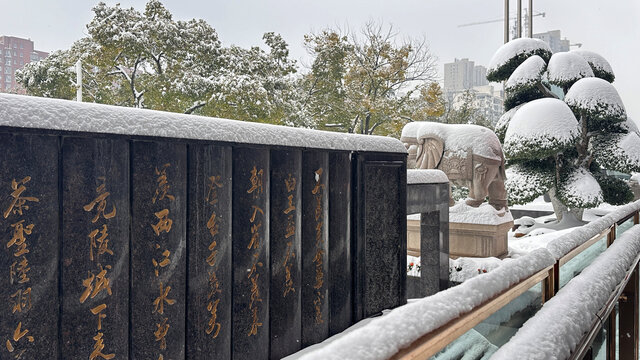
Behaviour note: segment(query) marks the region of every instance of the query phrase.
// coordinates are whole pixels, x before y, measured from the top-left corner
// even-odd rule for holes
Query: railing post
[[[542,302],[543,304],[552,298],[555,294],[555,289],[554,272],[554,268],[553,268],[549,270],[547,277],[543,280],[542,287]]]
[[[617,224],[615,223],[610,227],[609,232],[607,235],[607,247],[608,247],[612,245],[616,238]]]
[[[638,265],[636,265],[624,290],[619,301],[619,355],[620,360],[638,360],[638,338],[639,334],[638,329],[638,288],[639,274]]]
[[[611,312],[607,320],[608,322],[607,338],[606,347],[607,360],[616,360],[616,343],[617,339],[616,316],[617,312],[615,306]]]
[[[554,264],[553,269],[553,292],[554,296],[559,290],[560,280],[560,267],[559,260]]]
[[[640,215],[639,211],[636,211],[634,214],[634,224],[636,225],[640,224]]]

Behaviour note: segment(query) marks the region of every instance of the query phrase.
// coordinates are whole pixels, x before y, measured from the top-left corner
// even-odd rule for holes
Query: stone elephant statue
[[[407,124],[402,131],[401,140],[407,148],[409,155],[407,168],[432,169],[442,170],[453,184],[468,187],[470,192],[466,203],[471,206],[478,207],[488,195],[490,204],[496,209],[507,208],[507,195],[504,183],[506,179],[505,168],[505,161],[500,142],[494,132],[482,126],[466,124],[446,124],[431,122],[421,121]],[[450,206],[454,202],[450,197]]]

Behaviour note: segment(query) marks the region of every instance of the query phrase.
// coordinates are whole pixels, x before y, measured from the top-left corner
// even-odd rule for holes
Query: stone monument
[[[504,183],[506,178],[504,165],[505,161],[500,143],[495,133],[485,127],[467,124],[445,124],[430,122],[413,122],[404,127],[401,139],[409,151],[408,168],[427,169],[440,169],[447,175],[451,184],[469,187],[469,196],[462,204],[456,204],[450,197],[450,239],[449,250],[451,256],[500,257],[506,255],[508,250],[507,241],[507,232],[513,225],[513,219],[507,207],[507,195]],[[489,204],[483,204],[487,196]]]

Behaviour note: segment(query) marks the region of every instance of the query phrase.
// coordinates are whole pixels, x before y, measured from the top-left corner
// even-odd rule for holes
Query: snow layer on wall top
[[[375,319],[333,341],[317,345],[317,349],[304,354],[299,358],[304,360],[351,359],[359,359],[378,360],[387,359],[422,336],[433,331],[505,291],[512,286],[554,263],[553,259],[547,249],[537,249],[522,257],[509,261],[505,261],[503,265],[488,273],[477,276],[457,286],[397,308],[386,315]]]
[[[491,205],[487,203],[484,203],[477,207],[468,206],[464,201],[460,201],[449,209],[449,219],[450,223],[464,223],[490,225],[498,225],[513,221],[513,218],[511,212],[504,208],[497,210]]]
[[[623,279],[640,251],[640,226],[635,226],[627,231],[590,265],[558,292],[556,296],[543,305],[542,309],[532,318],[528,320],[510,340],[496,352],[491,359],[567,359],[576,348],[585,333],[590,329],[593,322],[597,320],[597,313],[605,305],[615,288]]]
[[[419,184],[442,183],[448,183],[449,179],[443,171],[435,169],[408,169],[407,172],[407,184]]]
[[[0,126],[113,134],[205,140],[253,144],[352,151],[367,151],[401,153],[407,153],[404,145],[396,139],[388,137],[360,135],[296,128],[174,113],[97,104],[8,94],[0,94]]]

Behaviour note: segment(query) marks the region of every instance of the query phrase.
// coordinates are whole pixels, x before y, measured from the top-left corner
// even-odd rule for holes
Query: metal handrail
[[[616,226],[633,217],[636,224],[640,218],[637,204],[633,203],[635,209],[616,221],[606,229],[591,237],[586,241],[579,244],[557,259],[554,265],[537,273],[513,286],[499,295],[444,325],[424,335],[405,348],[399,350],[391,359],[427,359],[434,355],[456,339],[494,313],[538,282],[543,282],[543,302],[553,297],[558,290],[560,282],[560,267],[585,250],[606,236],[608,247],[615,238]],[[596,323],[601,325],[603,320],[600,320]]]

